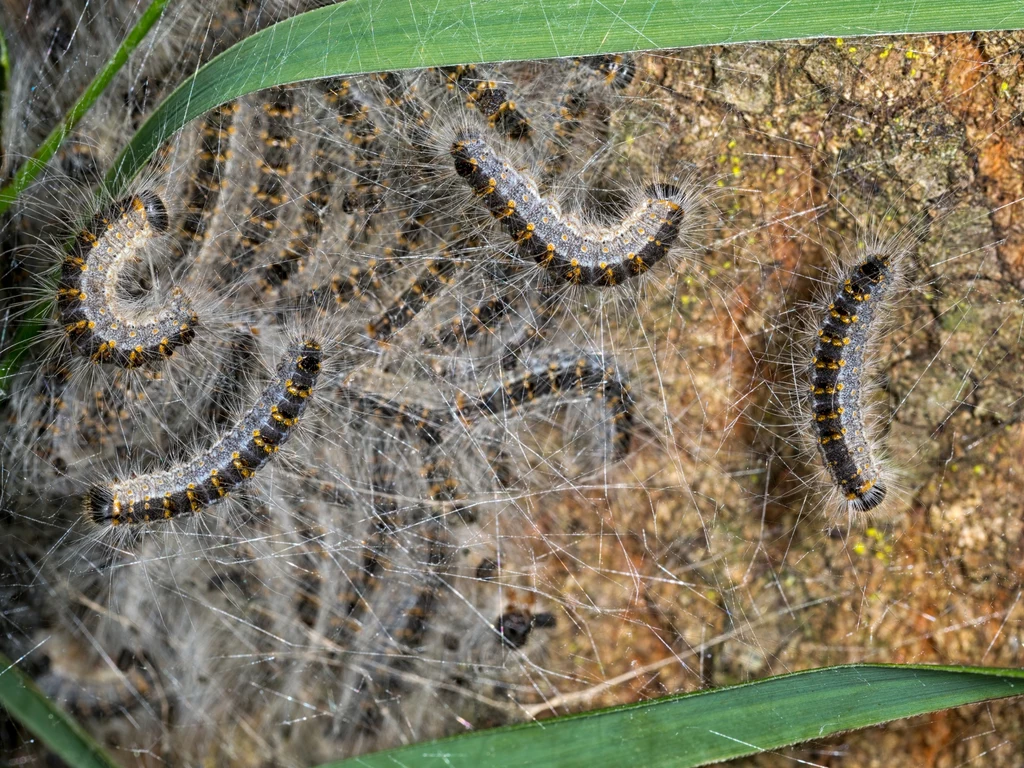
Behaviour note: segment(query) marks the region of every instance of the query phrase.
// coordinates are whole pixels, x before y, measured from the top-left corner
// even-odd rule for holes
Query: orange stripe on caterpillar
[[[159,197],[151,191],[121,199],[95,218],[89,227],[81,232],[62,266],[57,293],[57,303],[59,318],[76,354],[86,356],[98,363],[109,363],[126,368],[135,368],[172,356],[177,348],[192,342],[199,319],[188,298],[177,288],[172,289],[170,302],[155,316],[134,319],[123,313],[118,295],[118,286],[122,270],[128,265],[139,260],[138,254],[151,240],[167,231],[169,226],[167,210]]]
[[[579,285],[614,286],[645,272],[663,259],[680,235],[687,213],[684,207],[686,195],[672,186],[649,186],[646,191],[649,196],[615,228],[585,227],[563,214],[559,206],[541,195],[535,182],[493,151],[479,134],[469,131],[460,133],[450,148],[456,171],[467,182],[512,239],[520,255],[535,262],[561,281]]]
[[[212,446],[193,459],[174,469],[91,487],[84,502],[85,516],[95,524],[114,527],[147,524],[170,519],[188,513],[200,513],[252,478],[291,436],[306,408],[321,370],[322,352],[318,342],[306,340],[289,351],[288,357],[278,370],[277,377],[240,421]]]

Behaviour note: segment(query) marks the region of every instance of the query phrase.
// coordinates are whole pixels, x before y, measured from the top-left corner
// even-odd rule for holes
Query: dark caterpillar
[[[392,399],[345,386],[338,392],[344,406],[363,416],[372,416],[379,421],[390,422],[395,428],[408,430],[427,446],[441,445],[443,431],[451,425],[455,415],[467,426],[483,418],[499,418],[543,401],[583,395],[601,401],[610,414],[614,433],[613,441],[615,455],[620,458],[628,453],[632,437],[635,406],[628,382],[622,373],[608,361],[596,356],[585,356],[566,359],[559,358],[510,372],[499,382],[474,397],[462,392],[453,402],[451,410],[426,406],[407,399]]]
[[[479,134],[470,131],[459,133],[450,150],[457,174],[466,181],[513,240],[521,256],[533,260],[560,281],[581,285],[614,286],[645,272],[664,258],[681,233],[688,212],[684,206],[686,194],[673,186],[650,186],[646,189],[647,199],[639,205],[616,227],[587,227],[562,212],[559,206],[541,195],[535,182],[494,152]]]
[[[117,292],[122,270],[129,264],[138,261],[140,250],[154,238],[168,231],[169,223],[167,210],[160,198],[150,191],[118,200],[107,210],[96,216],[90,226],[80,233],[62,265],[56,298],[60,321],[75,353],[88,357],[95,363],[108,363],[126,368],[135,368],[171,357],[177,348],[192,342],[199,319],[188,298],[177,288],[173,289],[169,304],[155,316],[134,318],[124,312]]]
[[[819,450],[826,469],[836,487],[856,511],[868,511],[881,504],[888,490],[882,479],[880,466],[870,447],[864,419],[865,397],[865,351],[879,316],[879,308],[894,285],[892,259],[887,256],[873,254],[853,268],[833,297],[818,331],[811,371],[811,385],[813,426]]]
[[[301,111],[295,100],[295,90],[281,87],[267,90],[257,124],[262,145],[257,165],[259,176],[252,189],[253,197],[246,217],[239,228],[239,240],[227,263],[221,265],[220,276],[228,285],[258,262],[268,248],[267,243],[273,238],[281,223],[280,219],[292,200],[292,187],[289,182],[296,168],[297,145],[296,124]]]
[[[225,169],[232,153],[231,142],[236,130],[234,120],[239,106],[231,102],[213,109],[204,117],[200,131],[200,145],[195,167],[190,178],[186,196],[185,214],[180,224],[177,236],[182,254],[186,255],[198,252],[206,241],[210,224],[219,209],[222,192],[226,185]]]
[[[170,519],[186,513],[199,513],[226,497],[233,490],[252,478],[290,437],[305,410],[321,370],[322,352],[319,342],[306,340],[290,351],[288,358],[278,370],[277,378],[263,393],[247,414],[212,446],[195,458],[172,470],[145,475],[121,482],[91,486],[84,502],[85,517],[95,524],[114,527],[146,524]]]
[[[628,382],[616,368],[601,358],[589,356],[569,359],[555,360],[506,377],[489,391],[475,398],[459,397],[454,405],[464,422],[470,422],[481,416],[501,416],[508,412],[545,399],[585,394],[603,400],[605,408],[609,410],[614,431],[613,445],[616,457],[621,458],[628,453],[632,436],[634,405]]]

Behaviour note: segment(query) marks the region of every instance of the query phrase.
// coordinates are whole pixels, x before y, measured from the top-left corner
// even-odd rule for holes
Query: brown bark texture
[[[1024,570],[1024,430],[1023,419],[1024,241],[1021,33],[886,37],[701,48],[645,56],[646,79],[635,117],[615,126],[632,162],[665,172],[689,161],[717,177],[716,209],[700,262],[682,265],[659,300],[676,304],[648,314],[669,429],[667,450],[651,445],[629,465],[633,487],[613,493],[600,528],[612,536],[581,537],[558,585],[569,607],[574,593],[610,610],[590,614],[585,635],[563,622],[596,684],[574,704],[595,707],[825,665],[853,662],[956,663],[1019,666],[1024,628],[1020,581]],[[880,441],[901,487],[879,516],[849,519],[832,515],[812,477],[818,456],[803,449],[791,396],[794,364],[812,341],[799,327],[822,306],[814,302],[830,268],[872,233],[892,234],[925,223],[925,231],[890,327],[878,344]],[[828,766],[1015,764],[1021,753],[1024,722],[1019,701],[964,708],[758,757],[742,765],[783,765],[797,759]],[[670,146],[659,149],[644,141],[651,122],[669,126]]]

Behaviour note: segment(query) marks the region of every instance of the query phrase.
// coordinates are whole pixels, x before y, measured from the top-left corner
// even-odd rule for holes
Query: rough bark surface
[[[552,533],[562,528],[573,554],[552,564],[550,588],[561,594],[570,613],[576,596],[587,621],[562,623],[562,642],[574,674],[595,682],[557,711],[602,706],[846,661],[1020,665],[1024,626],[1021,581],[1024,570],[1024,427],[1022,423],[1024,296],[1024,135],[1021,124],[1023,34],[998,33],[925,37],[891,37],[693,49],[645,57],[646,80],[634,114],[615,126],[631,163],[669,172],[689,161],[718,175],[721,194],[701,264],[682,265],[661,298],[675,305],[649,313],[672,431],[670,451],[649,447],[626,470],[634,490],[615,491],[608,509],[566,498],[564,508],[547,505]],[[883,439],[904,488],[882,519],[829,521],[807,463],[792,446],[786,402],[791,316],[805,311],[830,252],[852,252],[865,221],[892,233],[917,217],[931,221],[892,330],[881,347]],[[1015,765],[1021,753],[1024,715],[1018,701],[946,712],[752,759],[743,765],[779,765],[798,760],[834,766],[908,765]],[[656,147],[646,140],[651,122],[670,126],[671,147]],[[578,530],[607,535],[571,537]]]

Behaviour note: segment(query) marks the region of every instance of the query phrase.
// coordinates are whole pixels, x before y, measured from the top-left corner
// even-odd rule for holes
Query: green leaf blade
[[[220,104],[265,88],[331,76],[468,63],[534,59],[807,37],[1024,28],[1024,4],[1002,0],[962,7],[944,0],[923,0],[912,5],[864,0],[792,0],[780,4],[749,0],[734,0],[730,3],[708,3],[701,0],[619,0],[613,3],[591,0],[350,0],[291,17],[248,37],[206,64],[162,103],[118,158],[106,182],[107,194],[117,196],[163,142],[196,117]]]
[[[59,124],[54,127],[34,154],[24,162],[15,174],[13,179],[0,190],[0,214],[7,210],[24,190],[29,187],[34,180],[61,146],[64,140],[88,111],[127,61],[130,55],[163,15],[169,0],[152,0],[109,61],[90,83]],[[6,47],[3,52],[4,70],[8,75]]]
[[[51,702],[19,668],[4,655],[0,653],[0,705],[66,763],[74,768],[117,768],[117,764],[103,750],[73,719]]]
[[[795,673],[737,686],[452,738],[333,763],[321,768],[382,768],[396,766],[463,768],[485,765],[495,768],[511,768],[526,765],[549,765],[561,768],[611,768],[624,765],[642,765],[648,768],[690,768],[788,746],[796,743],[952,707],[1024,694],[1024,671],[960,667],[853,665]]]

